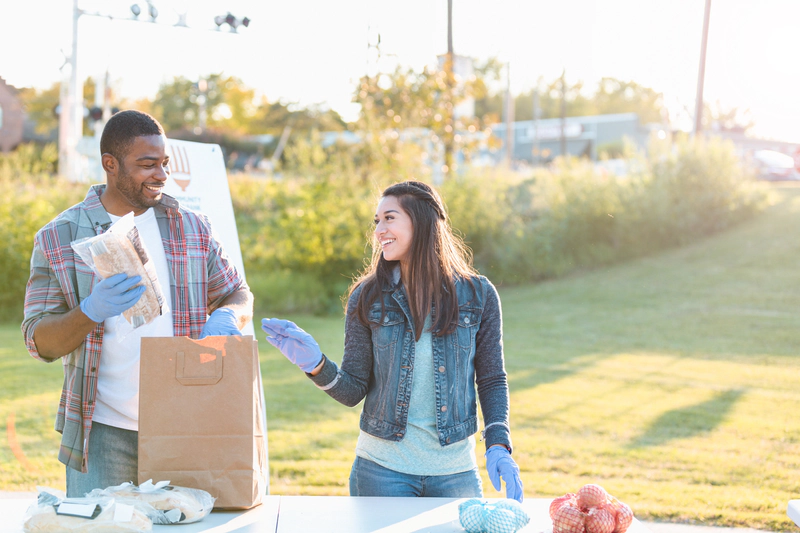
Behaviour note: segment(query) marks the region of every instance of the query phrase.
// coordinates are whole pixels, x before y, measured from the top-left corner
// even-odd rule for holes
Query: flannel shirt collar
[[[86,214],[94,227],[99,228],[104,232],[111,224],[111,220],[100,199],[101,196],[107,186],[106,184],[97,184],[91,186],[84,200],[84,205],[86,209]],[[162,194],[162,198],[156,208],[161,208],[169,214],[173,215],[177,213],[180,207],[178,200],[166,194]]]

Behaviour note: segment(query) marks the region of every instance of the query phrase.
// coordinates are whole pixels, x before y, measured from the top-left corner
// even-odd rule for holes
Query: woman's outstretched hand
[[[318,344],[310,334],[306,332],[291,321],[274,318],[263,318],[262,323],[262,329],[267,335],[266,340],[281,351],[286,358],[305,372],[309,373],[317,367],[322,360],[323,356]]]
[[[492,446],[487,451],[485,455],[487,472],[494,488],[499,491],[501,490],[501,477],[506,485],[506,497],[521,502],[523,501],[523,488],[519,473],[519,467],[512,458],[508,450],[502,446]]]

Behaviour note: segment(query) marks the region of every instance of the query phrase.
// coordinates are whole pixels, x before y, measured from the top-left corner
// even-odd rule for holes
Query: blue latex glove
[[[202,339],[208,336],[218,336],[241,335],[241,332],[238,327],[238,322],[236,314],[231,308],[225,307],[221,307],[214,311],[209,317],[202,330],[199,338]]]
[[[486,459],[486,466],[490,480],[497,491],[501,491],[501,477],[506,484],[506,497],[521,502],[523,501],[523,488],[519,473],[519,467],[512,458],[508,450],[503,446],[492,446],[487,451],[485,455]]]
[[[101,280],[93,289],[90,295],[80,303],[81,311],[94,322],[100,323],[107,319],[118,315],[136,304],[147,288],[143,285],[136,286],[141,282],[141,276],[128,277],[125,273],[120,273]]]
[[[317,343],[312,336],[290,321],[273,318],[264,318],[262,322],[262,330],[268,335],[266,340],[281,351],[286,358],[305,372],[311,372],[322,360],[322,353]]]

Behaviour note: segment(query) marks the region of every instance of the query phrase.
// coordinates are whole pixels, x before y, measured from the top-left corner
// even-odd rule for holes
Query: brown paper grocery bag
[[[199,341],[185,337],[141,338],[138,451],[139,482],[169,480],[171,484],[205,490],[216,498],[215,508],[246,509],[260,504],[268,491],[268,469],[266,423],[257,343],[252,336],[211,336]]]

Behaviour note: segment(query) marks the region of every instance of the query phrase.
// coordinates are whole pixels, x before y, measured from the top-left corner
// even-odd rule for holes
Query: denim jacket
[[[470,280],[456,280],[459,309],[459,318],[455,333],[432,337],[436,399],[437,428],[441,447],[467,438],[478,431],[476,399],[480,401],[484,420],[484,438],[486,447],[500,443],[511,449],[507,376],[504,369],[501,305],[496,289],[486,277],[476,276]],[[369,325],[364,325],[358,318],[356,309],[361,286],[354,291],[348,303],[345,330],[345,345],[341,368],[326,357],[320,373],[310,377],[317,386],[339,402],[352,407],[365,398],[360,424],[362,430],[376,437],[394,441],[402,440],[406,432],[415,354],[415,336],[407,295],[401,282],[382,289],[385,311],[382,315],[380,301],[375,301],[368,313]]]

